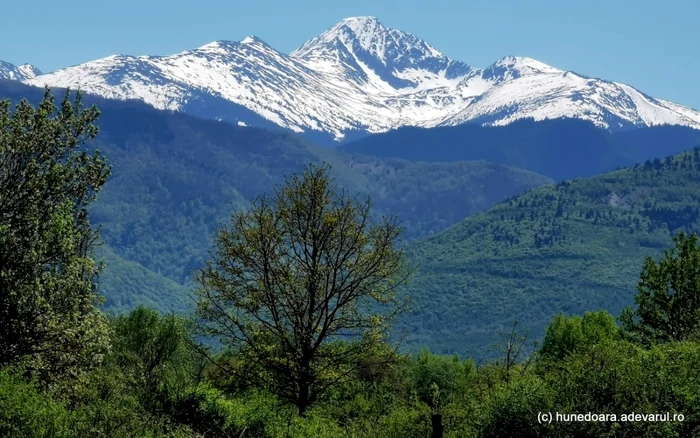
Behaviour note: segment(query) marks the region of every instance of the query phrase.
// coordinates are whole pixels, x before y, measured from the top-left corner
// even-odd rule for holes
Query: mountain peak
[[[0,79],[23,80],[30,79],[42,74],[41,70],[30,64],[25,64],[18,66],[4,61],[0,61]]]
[[[23,64],[16,68],[24,77],[24,79],[30,79],[38,76],[42,73],[40,72],[42,71],[30,64]]]
[[[377,82],[379,89],[393,88],[394,90],[425,88],[426,81],[441,86],[454,79],[468,74],[472,69],[462,62],[451,60],[423,40],[412,34],[400,30],[388,28],[374,16],[358,16],[343,19],[317,37],[306,42],[289,55],[305,62],[312,67],[334,65],[338,71],[346,71],[350,68],[342,64],[350,62],[354,71],[358,65],[365,73],[363,77],[380,79],[381,83]]]
[[[257,43],[260,44],[267,45],[263,40],[258,37],[254,35],[249,35],[240,41],[240,43],[245,44],[253,44]]]
[[[443,57],[441,53],[421,39],[412,34],[400,30],[388,28],[375,17],[371,16],[358,16],[346,18],[338,22],[319,36],[305,43],[291,54],[292,56],[303,57],[318,50],[320,46],[331,43],[337,38],[350,48],[354,46],[370,53],[381,59],[385,58],[387,50],[393,50],[399,52],[412,49],[423,52],[424,56]]]
[[[42,73],[39,69],[31,64],[27,63],[25,63],[17,67],[19,71],[23,73],[26,79],[32,78],[41,75]]]
[[[558,74],[563,73],[563,71],[531,58],[518,56],[509,55],[502,58],[484,70],[482,76],[485,79],[499,81],[514,79],[525,76],[537,74]]]
[[[381,25],[377,17],[373,16],[354,16],[350,17],[347,17],[339,21],[334,27],[340,25],[355,25],[376,24]]]
[[[369,50],[372,39],[375,35],[391,31],[381,23],[376,17],[370,16],[359,16],[357,17],[349,17],[342,20],[335,24],[332,28],[328,30],[329,36],[347,31],[360,41],[360,43],[365,50]]]

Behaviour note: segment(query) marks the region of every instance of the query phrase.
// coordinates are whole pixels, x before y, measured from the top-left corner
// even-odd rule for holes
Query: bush
[[[526,376],[505,385],[496,392],[492,398],[488,400],[482,408],[484,412],[480,436],[491,438],[517,438],[549,436],[549,424],[538,423],[538,413],[543,412],[548,412],[552,411],[554,395],[551,389],[546,382],[535,376]]]
[[[41,392],[32,384],[26,382],[21,376],[4,369],[0,374],[0,437],[70,437],[70,415],[63,405],[56,402],[47,395]]]

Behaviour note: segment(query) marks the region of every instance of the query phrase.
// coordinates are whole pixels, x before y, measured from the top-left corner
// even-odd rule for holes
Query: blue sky
[[[215,40],[239,40],[253,33],[281,51],[288,52],[346,16],[375,15],[386,25],[416,34],[445,54],[477,67],[484,67],[506,55],[528,56],[559,68],[629,84],[649,94],[700,109],[700,0],[420,0],[346,0],[341,2],[326,0],[250,1],[224,0],[56,0],[11,1],[3,3],[0,24],[5,36],[0,42],[0,59],[17,64],[28,62],[48,71],[117,53],[134,55],[149,54],[165,55],[200,46]]]

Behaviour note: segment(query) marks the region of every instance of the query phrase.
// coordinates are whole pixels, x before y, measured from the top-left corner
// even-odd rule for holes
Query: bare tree
[[[529,330],[526,330],[525,335],[520,335],[516,330],[518,322],[516,319],[511,330],[508,334],[501,332],[502,343],[495,346],[504,356],[496,361],[502,366],[504,380],[510,379],[510,371],[518,364],[522,365],[520,373],[524,374],[534,358],[538,345],[537,341],[528,342]],[[524,351],[527,347],[529,351]]]
[[[517,330],[518,321],[516,319],[510,332],[500,332],[501,342],[488,349],[479,359],[471,355],[472,360],[475,365],[478,377],[477,386],[480,397],[484,397],[490,394],[499,383],[509,381],[513,370],[518,370],[521,376],[525,374],[537,355],[538,341],[528,341],[529,331],[521,335]],[[495,354],[494,360],[488,361],[484,359]]]

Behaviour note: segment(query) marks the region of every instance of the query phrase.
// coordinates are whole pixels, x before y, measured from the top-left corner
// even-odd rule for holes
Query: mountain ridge
[[[374,17],[351,17],[340,21],[317,37],[306,42],[288,55],[278,51],[257,37],[249,36],[238,42],[218,41],[173,55],[128,57],[115,55],[24,80],[29,85],[80,88],[88,92],[111,98],[142,100],[159,109],[171,109],[252,126],[267,122],[286,129],[307,134],[323,133],[336,142],[360,133],[376,133],[407,126],[433,127],[475,123],[489,125],[504,125],[522,118],[541,120],[566,117],[581,118],[609,130],[666,124],[677,124],[700,129],[700,112],[665,100],[652,98],[626,84],[602,80],[555,68],[530,58],[507,56],[481,70],[447,57],[415,35],[387,27]]]
[[[17,80],[25,80],[33,78],[42,74],[40,70],[34,66],[28,63],[17,66],[8,62],[2,61],[0,59],[0,79]]]
[[[563,118],[536,122],[531,119],[520,119],[505,126],[487,127],[471,124],[430,128],[406,127],[365,137],[356,141],[344,143],[339,148],[345,151],[382,157],[394,157],[413,161],[444,162],[468,160],[483,160],[530,170],[557,180],[589,177],[659,157],[678,153],[700,145],[700,130],[679,126],[657,126],[639,129],[612,132],[600,129],[584,120]]]

